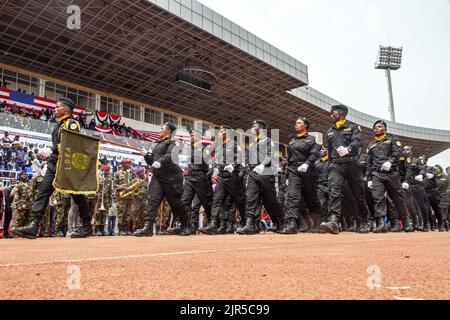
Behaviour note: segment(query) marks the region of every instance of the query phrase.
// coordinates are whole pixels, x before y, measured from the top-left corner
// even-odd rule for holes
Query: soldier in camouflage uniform
[[[70,208],[70,202],[71,198],[70,195],[65,195],[56,191],[54,194],[54,199],[56,203],[55,206],[55,217],[57,237],[65,237],[67,233],[68,221],[68,215]]]
[[[11,207],[12,209],[12,218],[10,226],[13,227],[20,227],[24,226],[26,222],[29,215],[30,208],[30,201],[29,203],[30,196],[30,192],[29,187],[27,181],[27,172],[22,172],[19,177],[19,182],[12,191],[11,196],[13,199]]]
[[[112,202],[112,180],[110,176],[110,169],[109,165],[102,165],[101,168],[102,174],[100,178],[99,185],[99,190],[95,207],[95,212],[94,216],[95,222],[95,236],[105,236],[105,232],[104,229],[106,221],[106,217],[111,206]],[[104,210],[100,210],[103,202]]]
[[[134,230],[141,229],[144,227],[144,222],[143,218],[147,208],[148,186],[148,182],[146,177],[144,168],[140,168],[136,170],[137,176],[133,181],[132,184],[140,182],[140,186],[135,190],[138,192],[133,192],[132,199],[132,213]]]
[[[129,220],[130,210],[132,202],[131,194],[125,198],[121,198],[120,195],[121,192],[126,190],[131,184],[131,173],[129,170],[131,166],[131,161],[128,159],[123,159],[121,165],[123,166],[114,174],[114,185],[116,189],[117,212],[117,217],[119,232],[119,236],[125,236],[128,234],[126,232],[131,230],[126,230]]]
[[[44,178],[44,176],[42,175],[40,170],[38,170],[31,180],[29,185],[30,189],[30,208],[36,199],[36,196],[39,189],[39,187],[42,182]],[[48,206],[47,209],[40,224],[40,228],[39,235],[40,237],[44,237],[48,233],[48,229],[49,213]]]

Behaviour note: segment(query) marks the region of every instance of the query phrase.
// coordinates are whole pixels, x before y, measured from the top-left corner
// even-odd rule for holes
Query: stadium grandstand
[[[78,105],[78,116],[90,115],[85,124],[86,129],[132,138],[151,141],[162,123],[170,120],[185,130],[200,122],[204,133],[213,126],[227,123],[236,128],[247,129],[254,118],[266,118],[271,128],[280,129],[280,143],[287,144],[292,121],[296,115],[308,115],[312,124],[312,131],[322,133],[329,128],[329,106],[340,103],[308,85],[308,70],[307,66],[195,0],[81,0],[76,3],[82,10],[80,29],[70,29],[67,25],[69,1],[18,0],[0,2],[0,74],[3,87],[0,92],[0,103],[5,102],[8,108],[20,106],[38,113],[52,107],[59,96],[71,97]],[[450,147],[450,131],[430,129],[387,121],[390,132],[399,136],[403,143],[413,145],[417,153],[434,156]],[[349,119],[361,125],[366,145],[372,134],[372,125],[376,117],[357,111],[358,107],[350,108]]]

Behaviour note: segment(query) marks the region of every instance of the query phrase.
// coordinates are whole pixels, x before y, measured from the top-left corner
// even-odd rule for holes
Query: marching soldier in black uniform
[[[404,190],[406,205],[408,212],[409,217],[412,224],[410,231],[415,231],[419,229],[418,212],[420,210],[414,198],[411,188],[410,184],[406,180],[406,175],[408,168],[412,162],[412,158],[407,150],[411,150],[411,146],[404,146],[403,153],[401,157],[400,155],[398,169],[403,190]]]
[[[192,224],[191,231],[195,232],[198,228],[198,216],[192,217],[193,213],[192,206],[194,198],[196,195],[200,203],[203,207],[207,218],[209,219],[211,215],[211,210],[213,193],[212,189],[211,180],[212,173],[209,167],[210,149],[203,146],[201,139],[201,132],[197,132],[193,128],[190,132],[191,139],[190,150],[190,162],[186,171],[182,200],[187,212],[189,212],[189,223]]]
[[[358,232],[363,233],[369,233],[367,226],[368,212],[364,194],[364,189],[363,182],[357,160],[358,150],[361,145],[361,130],[359,126],[354,123],[347,120],[348,108],[343,105],[337,105],[332,107],[330,116],[335,125],[327,131],[327,140],[328,152],[330,159],[329,174],[328,178],[330,189],[329,210],[330,222],[323,222],[321,226],[325,232],[339,234],[339,228],[338,223],[341,213],[341,200],[343,183],[347,180],[355,198],[356,205],[358,209],[357,217],[359,224]]]
[[[370,189],[372,189],[372,194],[374,201],[375,217],[377,226],[374,232],[379,233],[388,232],[387,227],[385,224],[385,218],[387,214],[387,200],[385,196],[386,192],[393,201],[397,210],[393,211],[393,225],[390,230],[393,232],[398,232],[402,231],[399,218],[403,221],[403,230],[409,232],[411,228],[405,201],[405,197],[401,185],[400,176],[397,170],[399,159],[402,155],[401,143],[395,135],[386,135],[387,124],[382,120],[377,120],[373,126],[375,137],[369,144],[368,149],[367,170],[368,184]]]
[[[317,195],[317,179],[313,175],[317,176],[315,163],[319,156],[319,147],[315,140],[315,137],[308,134],[309,122],[306,118],[298,118],[295,125],[296,135],[289,144],[288,149],[288,169],[289,181],[285,203],[285,225],[279,233],[284,234],[296,234],[298,230],[298,215],[302,201],[305,202],[313,221],[311,230],[318,232],[322,216],[321,205]]]
[[[56,166],[59,153],[59,147],[61,140],[61,129],[72,130],[70,131],[80,132],[80,125],[72,116],[73,109],[75,108],[75,104],[70,98],[59,98],[56,103],[56,107],[54,112],[57,120],[57,124],[53,130],[52,135],[52,144],[53,142],[52,153],[47,164],[47,170],[44,178],[41,184],[32,208],[31,217],[31,222],[27,225],[21,228],[12,228],[11,233],[17,236],[31,239],[35,239],[37,234],[40,222],[44,215],[50,197],[55,190],[52,184],[55,177]],[[76,230],[71,234],[71,238],[85,238],[92,235],[92,230],[90,210],[88,203],[84,195],[70,195],[78,206],[83,225],[81,229]]]
[[[443,172],[443,168],[439,165],[435,165],[436,173],[436,179],[438,192],[440,199],[440,211],[441,215],[442,223],[439,227],[439,232],[449,231],[449,223],[447,215],[449,203],[449,196],[447,192],[449,185],[450,181],[448,176]]]
[[[240,174],[242,171],[242,151],[234,140],[234,137],[229,137],[228,132],[232,133],[232,128],[226,125],[222,125],[219,130],[219,139],[216,140],[216,144],[214,152],[216,158],[218,173],[216,186],[213,198],[213,202],[211,214],[211,218],[209,224],[206,228],[200,228],[199,232],[210,235],[214,235],[218,234],[219,222],[219,215],[222,209],[225,205],[228,197],[230,197],[240,212],[242,218],[245,213],[245,193],[244,188]]]
[[[316,164],[316,167],[319,175],[318,182],[318,195],[321,206],[322,212],[322,221],[328,221],[328,210],[329,194],[328,177],[328,173],[329,159],[327,147],[323,145],[319,152],[320,158]]]
[[[431,230],[433,231],[435,230],[436,218],[438,222],[438,228],[444,231],[444,220],[440,208],[440,197],[438,191],[437,176],[436,178],[437,173],[435,167],[427,165],[428,161],[428,157],[423,157],[423,161],[425,165],[425,173],[426,171],[424,182],[425,190],[429,204],[429,217],[431,226]],[[434,216],[431,215],[430,208],[433,208]]]
[[[183,176],[181,168],[178,165],[178,156],[181,149],[181,144],[173,139],[172,137],[177,128],[173,124],[168,122],[161,127],[160,138],[154,148],[152,153],[148,153],[144,156],[145,162],[153,168],[153,174],[149,188],[149,195],[148,210],[144,218],[145,223],[144,228],[136,231],[133,236],[142,237],[149,237],[153,236],[153,227],[158,209],[165,197],[173,213],[174,221],[181,222],[174,227],[167,230],[168,233],[176,235],[189,236],[191,233],[188,226],[186,209],[181,200],[183,192]]]
[[[282,158],[279,164],[279,166],[277,170],[276,178],[277,186],[278,184],[277,200],[282,210],[284,217],[284,210],[285,198],[287,187],[287,167],[288,163],[287,158]]]
[[[246,200],[246,226],[237,230],[237,234],[250,235],[255,234],[259,232],[255,224],[260,215],[260,203],[262,202],[276,228],[281,230],[282,218],[282,210],[276,198],[275,182],[275,178],[272,166],[274,161],[273,151],[274,145],[270,138],[267,135],[267,126],[264,120],[254,120],[252,130],[254,137],[249,146],[249,171],[247,179]]]

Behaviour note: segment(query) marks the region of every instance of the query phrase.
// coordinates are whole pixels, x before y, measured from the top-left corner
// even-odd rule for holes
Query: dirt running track
[[[142,239],[130,237],[115,237],[91,238],[83,240],[65,239],[40,239],[32,241],[24,239],[0,240],[0,271],[4,280],[0,282],[0,299],[176,299],[208,300],[249,299],[450,299],[450,233],[428,233],[371,235],[342,234],[337,236],[327,235],[306,235],[282,236],[267,233],[255,236],[197,236],[186,238],[169,236]],[[78,266],[80,271],[80,289],[68,289],[67,283],[74,279],[70,266]],[[380,288],[369,289],[368,284],[372,286],[379,284]]]

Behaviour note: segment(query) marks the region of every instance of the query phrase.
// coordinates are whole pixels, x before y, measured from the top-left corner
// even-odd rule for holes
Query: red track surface
[[[131,237],[121,238],[117,237],[91,238],[83,240],[65,239],[39,239],[34,241],[23,239],[0,240],[0,271],[4,280],[0,282],[0,299],[217,299],[396,299],[400,298],[425,299],[450,299],[450,233],[429,233],[369,235],[343,234],[338,236],[326,235],[303,235],[285,236],[270,234],[263,234],[255,236],[229,236],[159,237],[142,239]],[[80,289],[67,289],[68,267],[75,265],[81,270]],[[372,266],[377,266],[381,273],[381,288],[369,289],[367,283],[371,276],[367,270]]]

